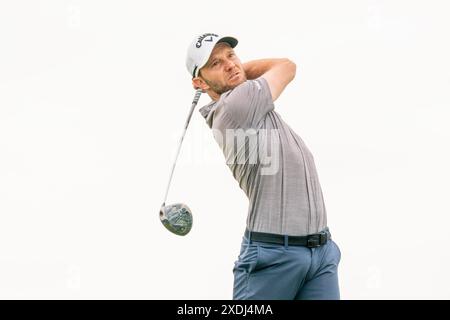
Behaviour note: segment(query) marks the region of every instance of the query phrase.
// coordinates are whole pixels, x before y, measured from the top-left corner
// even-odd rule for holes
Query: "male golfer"
[[[238,183],[249,199],[248,217],[240,254],[233,269],[234,277],[233,299],[339,299],[338,268],[341,254],[339,248],[332,240],[327,224],[326,210],[313,156],[303,141],[282,119],[274,109],[274,102],[296,75],[296,65],[288,59],[264,59],[241,63],[233,49],[239,41],[232,37],[222,37],[212,32],[196,37],[188,48],[186,65],[195,89],[201,89],[209,95],[212,101],[200,109],[217,142],[223,151],[227,164]]]

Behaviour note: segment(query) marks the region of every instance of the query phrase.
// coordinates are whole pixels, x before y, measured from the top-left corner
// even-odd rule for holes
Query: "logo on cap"
[[[218,35],[216,34],[211,33],[207,33],[202,35],[198,38],[198,40],[196,44],[196,48],[200,48],[202,45],[202,41],[204,40],[210,42],[214,41],[212,37],[218,37]],[[205,38],[209,36],[211,38],[205,39]]]

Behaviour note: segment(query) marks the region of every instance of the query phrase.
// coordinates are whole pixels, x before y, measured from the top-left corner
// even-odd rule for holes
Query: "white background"
[[[194,93],[185,66],[186,47],[196,35],[207,32],[236,36],[240,41],[236,51],[243,62],[258,58],[287,57],[297,63],[297,75],[276,103],[276,111],[305,141],[315,158],[328,213],[329,227],[343,254],[339,270],[342,299],[450,299],[449,196],[450,37],[449,6],[447,1],[150,1],[2,1],[0,5],[0,298],[23,298],[228,299],[232,297],[232,266],[238,255],[247,212],[247,199],[234,180],[198,108],[211,100],[203,95],[187,132],[167,202],[185,202],[194,212],[194,227],[187,237],[174,236],[161,226],[158,215],[175,151]]]

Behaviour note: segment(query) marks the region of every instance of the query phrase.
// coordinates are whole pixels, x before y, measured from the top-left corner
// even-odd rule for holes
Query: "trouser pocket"
[[[259,250],[258,246],[249,244],[243,244],[238,258],[234,265],[233,271],[234,277],[233,295],[233,299],[241,300],[246,298],[248,294],[248,285],[249,277],[257,265],[258,261],[259,254]]]

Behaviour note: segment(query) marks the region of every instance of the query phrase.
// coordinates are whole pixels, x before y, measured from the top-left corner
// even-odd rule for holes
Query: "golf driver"
[[[163,203],[160,209],[159,216],[162,223],[168,230],[177,235],[183,236],[187,234],[191,230],[193,221],[192,213],[188,206],[182,203],[178,203],[170,205],[166,205],[167,196],[177,160],[185,134],[187,130],[192,114],[199,100],[202,90],[198,89],[194,97],[191,108],[189,112],[188,117],[185,124],[183,133],[180,140],[175,158],[172,168]]]

